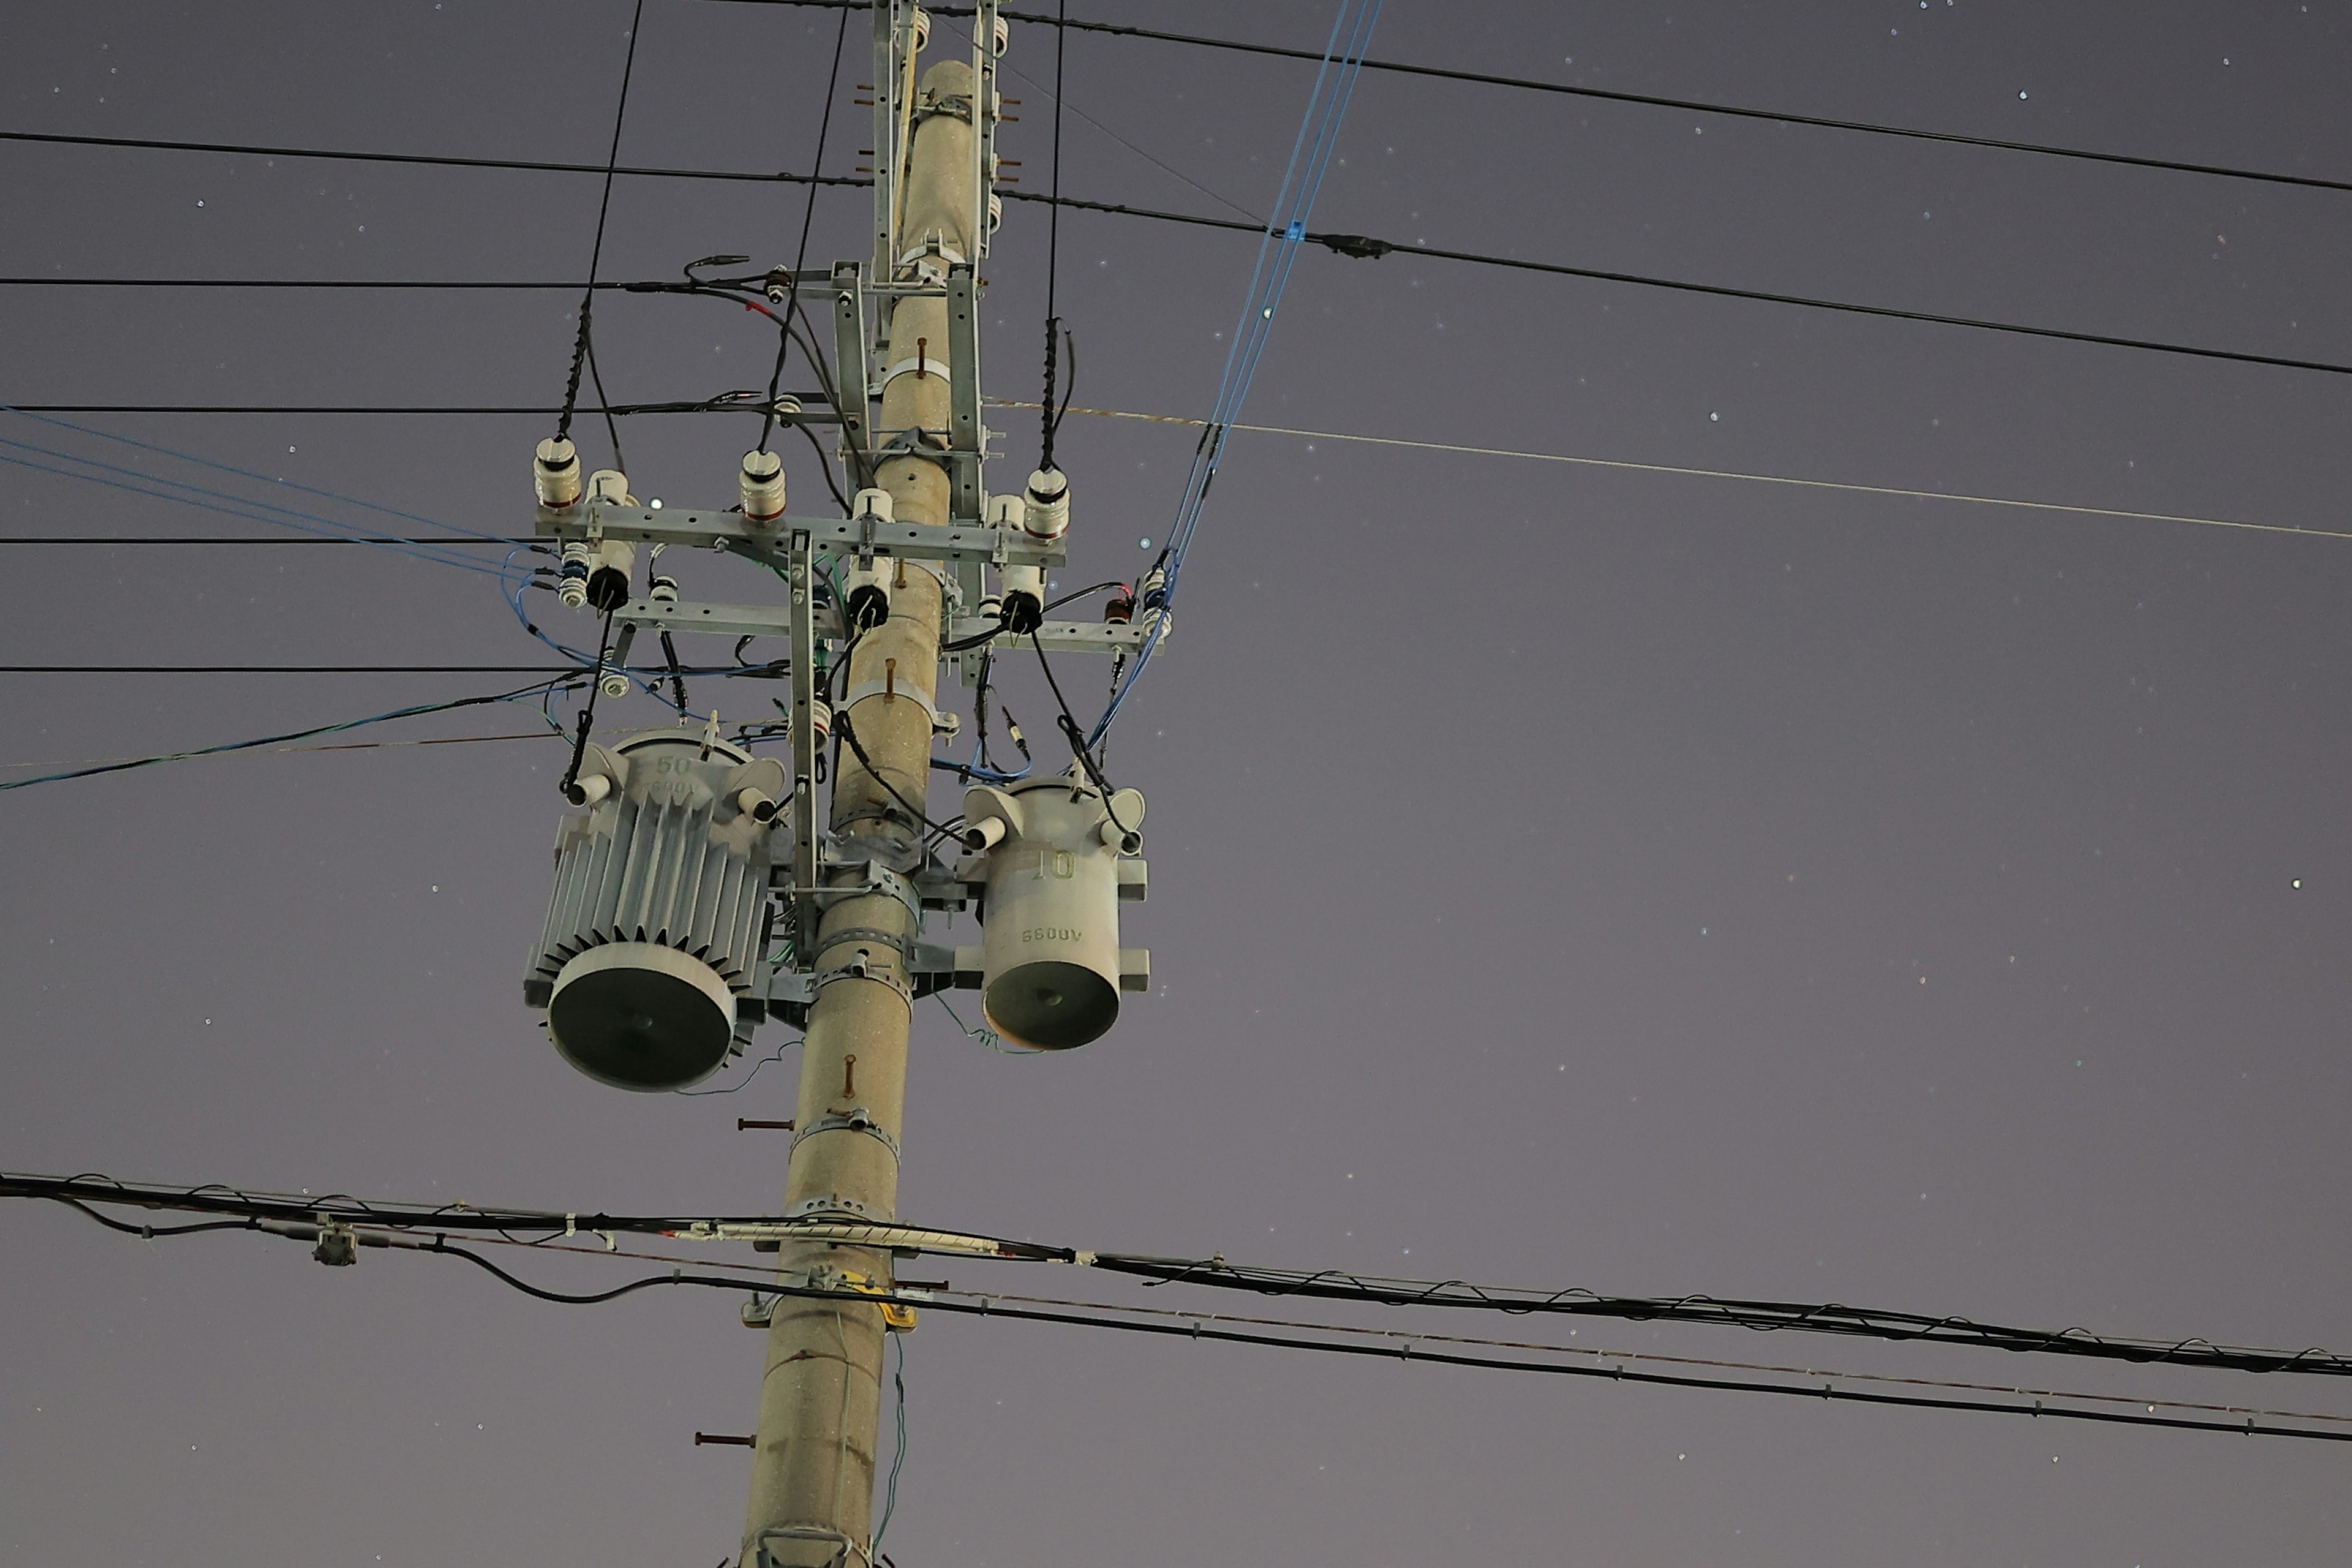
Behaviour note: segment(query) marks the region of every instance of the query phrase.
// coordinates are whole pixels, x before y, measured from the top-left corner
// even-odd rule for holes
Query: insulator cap
[[[1066,532],[1069,522],[1069,489],[1066,476],[1058,468],[1036,470],[1029,478],[1024,494],[1024,530],[1033,537],[1042,540],[1057,540]]]
[[[745,454],[740,476],[740,486],[744,517],[747,522],[766,524],[782,516],[786,509],[786,482],[780,458],[772,452],[758,450]]]
[[[537,447],[534,465],[535,489],[540,505],[554,510],[562,510],[576,504],[582,494],[581,468],[575,447],[566,438],[551,438],[541,441]]]

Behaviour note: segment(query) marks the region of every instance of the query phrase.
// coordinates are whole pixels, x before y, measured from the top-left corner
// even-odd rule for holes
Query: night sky
[[[2346,818],[2347,377],[1391,256],[1302,253],[1244,418],[1286,428],[2261,524],[2174,522],[1240,432],[1203,516],[1171,639],[1111,734],[1109,772],[1149,795],[1152,897],[1125,918],[1156,974],[1108,1037],[1066,1057],[996,1055],[927,1001],[917,1013],[901,1202],[908,1220],[1091,1247],[1619,1292],[1839,1301],[2051,1327],[2352,1352],[2344,1208],[2352,831]],[[519,998],[544,910],[563,754],[532,701],[389,723],[330,739],[383,746],[209,758],[0,795],[5,878],[0,1163],[18,1170],[568,1210],[748,1212],[778,1203],[788,1140],[734,1121],[791,1115],[795,1053],[719,1097],[628,1096],[565,1067]],[[1683,1392],[929,1315],[905,1344],[908,1449],[885,1551],[906,1568],[1082,1563],[2319,1564],[2343,1561],[2349,1453],[2338,1445]],[[691,1435],[751,1429],[762,1349],[722,1292],[655,1289],[593,1310],[535,1303],[456,1261],[376,1252],[339,1271],[254,1235],[139,1242],[49,1205],[0,1211],[0,1554],[21,1563],[709,1565],[735,1550],[750,1461]],[[1313,227],[1655,277],[2352,365],[2352,194],[1367,73]],[[1374,56],[1604,89],[2337,180],[2352,179],[2352,23],[2343,4],[1416,5],[1395,0]],[[0,129],[603,163],[631,16],[623,0],[176,5],[18,5],[0,56]],[[595,176],[17,143],[0,148],[0,271],[11,277],[580,279],[597,217]],[[552,405],[568,367],[577,293],[127,289],[0,286],[0,399],[12,403]],[[360,547],[7,546],[10,664],[552,664],[486,577]],[[88,473],[33,446],[380,528],[424,526],[187,463],[179,452],[494,534],[529,531],[529,417],[0,414],[0,456]],[[1064,193],[1223,217],[1269,210],[1315,74],[1304,62],[1070,34]],[[1198,418],[1213,401],[1256,247],[1251,235],[1065,212],[1058,269],[1082,406]],[[814,153],[836,13],[711,0],[647,0],[620,160],[646,166],[805,171]],[[486,675],[13,675],[1,779],[298,730],[521,683]],[[2352,1415],[2329,1380],[2107,1366],[1969,1350],[1585,1321],[1569,1346]],[[1060,442],[1075,498],[1070,586],[1142,571],[1168,530],[1196,429],[1072,415]],[[614,184],[603,275],[664,279],[712,252],[791,261],[803,187],[627,177]],[[618,402],[698,398],[766,383],[772,329],[710,300],[604,294],[595,319],[604,384]],[[11,466],[5,535],[270,534],[268,525]],[[986,272],[988,392],[1038,395],[1046,211],[1013,202]],[[639,495],[723,507],[755,419],[634,416],[621,429]],[[1034,1267],[923,1260],[961,1288],[1285,1317],[1308,1309]],[[1077,16],[1319,50],[1332,5],[1083,2]],[[1029,193],[1049,182],[1053,29],[1014,25],[1003,151]],[[865,16],[853,16],[824,173],[866,162]],[[667,556],[689,598],[773,602],[775,579],[740,559]],[[822,191],[810,262],[867,253],[866,192]],[[1534,1341],[1549,1323],[1363,1309],[1333,1321]],[[1042,765],[1064,762],[1034,658],[1003,680]],[[521,1257],[531,1279],[588,1290],[663,1266]],[[1006,490],[1035,458],[1034,415],[997,409]],[[697,708],[760,718],[771,688],[700,679]],[[806,444],[783,447],[797,511],[824,501]],[[1090,710],[1108,671],[1071,656],[1055,672]],[[615,731],[669,721],[643,696],[599,711]],[[540,624],[574,645],[595,630],[534,595]]]

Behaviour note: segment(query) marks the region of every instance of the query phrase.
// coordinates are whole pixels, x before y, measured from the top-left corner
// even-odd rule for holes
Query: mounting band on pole
[[[866,1133],[882,1142],[891,1152],[895,1161],[902,1158],[900,1144],[893,1135],[878,1124],[866,1107],[858,1106],[845,1114],[828,1114],[814,1121],[795,1133],[793,1146],[795,1150],[806,1139],[826,1131],[847,1131]]]

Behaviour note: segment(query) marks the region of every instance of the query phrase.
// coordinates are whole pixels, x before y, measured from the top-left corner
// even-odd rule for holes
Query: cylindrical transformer
[[[1118,936],[1121,881],[1140,881],[1139,864],[1131,878],[1121,876],[1122,845],[1139,843],[1144,800],[1138,791],[1121,790],[1108,803],[1094,785],[1067,776],[1025,782],[1007,788],[975,787],[965,795],[966,845],[986,854],[982,961],[983,1005],[990,1026],[1010,1043],[1044,1051],[1087,1045],[1108,1031],[1118,1016],[1125,967]]]
[[[555,884],[543,935],[523,981],[526,1004],[547,1008],[548,1031],[560,1054],[590,1077],[612,1086],[651,1093],[696,1083],[721,1066],[751,1023],[746,1007],[765,939],[772,802],[790,796],[782,764],[680,729],[635,735],[611,748],[589,744],[571,797],[590,809],[563,818],[555,847]]]

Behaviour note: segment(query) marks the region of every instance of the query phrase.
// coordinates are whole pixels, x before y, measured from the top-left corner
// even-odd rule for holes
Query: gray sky
[[[1071,1057],[1007,1058],[919,1014],[902,1197],[908,1217],[1091,1247],[1619,1291],[1833,1300],[2127,1333],[2352,1350],[2340,1194],[2347,1184],[2343,611],[2352,542],[1244,434],[1202,522],[1176,637],[1114,732],[1111,772],[1150,796],[1152,900],[1128,916],[1162,988]],[[777,1201],[786,1142],[733,1120],[790,1113],[793,1058],[730,1097],[638,1099],[561,1064],[518,997],[544,905],[561,748],[541,741],[211,759],[5,795],[6,1166],[564,1209],[751,1210]],[[1642,1564],[2325,1563],[2341,1560],[2345,1455],[2334,1447],[1612,1386],[931,1317],[906,1346],[910,1447],[887,1549],[899,1563],[1549,1561]],[[650,1292],[594,1310],[535,1304],[452,1262],[377,1254],[336,1272],[258,1237],[139,1243],[50,1208],[1,1214],[0,1540],[20,1563],[709,1564],[734,1549],[749,1465],[690,1434],[749,1429],[761,1348],[718,1292]],[[1419,260],[1302,255],[1247,416],[1286,426],[2341,531],[2352,473],[2345,379]],[[1315,226],[1611,269],[2309,359],[2352,362],[2352,195],[1367,75]],[[1562,7],[1393,3],[1375,55],[1647,93],[2345,179],[2352,28],[2338,0],[2228,5]],[[413,0],[360,7],[89,4],[20,16],[0,66],[8,129],[595,162],[609,138],[627,5]],[[7,275],[579,279],[596,216],[593,178],[15,144],[0,159]],[[138,292],[0,288],[0,400],[47,403],[551,403],[572,336],[563,294]],[[12,549],[11,663],[542,663],[487,578],[352,549]],[[1083,34],[1069,42],[1065,192],[1207,214],[1225,210],[1097,128],[1253,212],[1271,203],[1312,68]],[[1076,213],[1061,224],[1061,309],[1078,336],[1080,405],[1194,416],[1208,409],[1254,254],[1250,237]],[[639,164],[803,170],[813,152],[835,17],[797,8],[649,0],[622,156]],[[116,416],[79,422],[475,529],[523,531],[533,419]],[[72,763],[230,741],[498,688],[498,677],[16,677],[6,763]],[[2327,1384],[1587,1322],[1575,1344],[2352,1415]],[[1075,584],[1140,570],[1172,511],[1193,431],[1071,416]],[[765,324],[702,300],[605,298],[598,356],[616,399],[691,397],[765,382]],[[604,272],[656,278],[712,251],[790,259],[797,188],[621,180]],[[13,468],[6,533],[261,533],[258,525]],[[1046,224],[1014,203],[990,265],[990,392],[1035,397]],[[640,417],[623,430],[640,494],[724,500],[748,420]],[[1330,7],[1087,3],[1079,15],[1319,48]],[[1174,1294],[1058,1271],[956,1265],[957,1285],[1171,1305]],[[537,713],[509,707],[378,727],[354,740],[529,733]],[[194,479],[160,458],[0,414],[0,436]],[[860,253],[865,193],[820,195],[811,259]],[[1050,100],[1028,82],[1002,150],[1043,187]],[[753,567],[698,556],[678,568],[690,596],[761,598]],[[826,170],[860,160],[858,20]],[[1042,759],[1059,761],[1041,687],[1024,670],[1006,688]],[[1008,67],[1050,80],[1051,30],[1016,25]],[[1031,416],[1005,413],[1006,489],[1034,455]],[[535,1278],[586,1289],[632,1267],[544,1262]],[[806,447],[786,454],[797,506],[823,494]]]

